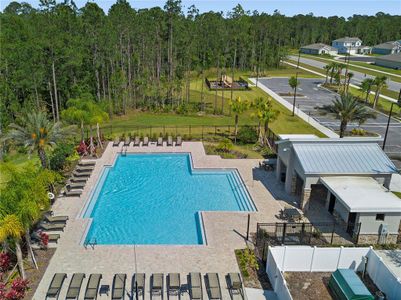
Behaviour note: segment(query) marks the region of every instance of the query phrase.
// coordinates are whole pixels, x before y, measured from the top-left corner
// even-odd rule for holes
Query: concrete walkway
[[[98,245],[93,248],[83,246],[87,231],[90,226],[91,219],[83,218],[83,213],[104,167],[113,164],[121,149],[121,143],[119,147],[113,147],[110,142],[102,157],[96,160],[96,166],[91,176],[88,180],[81,197],[74,197],[58,198],[52,208],[55,215],[66,215],[70,217],[64,232],[60,232],[61,236],[57,249],[42,279],[33,299],[38,300],[43,300],[52,278],[55,273],[67,273],[68,277],[64,284],[59,298],[64,300],[71,277],[73,273],[84,273],[88,276],[84,279],[81,292],[82,297],[90,274],[99,273],[103,275],[101,283],[111,287],[114,274],[121,273],[127,274],[126,296],[131,294],[131,278],[135,272],[142,272],[146,274],[146,292],[145,299],[150,299],[150,278],[152,273],[162,273],[166,275],[170,272],[176,272],[181,274],[183,289],[187,284],[187,273],[192,272],[201,272],[203,276],[208,272],[215,272],[219,274],[224,299],[230,299],[225,277],[228,272],[239,272],[234,250],[246,247],[245,235],[246,236],[248,212],[202,212],[203,226],[207,240],[207,245]],[[218,156],[206,155],[201,142],[184,142],[181,147],[158,147],[153,144],[147,147],[136,147],[130,146],[126,149],[128,153],[163,153],[169,152],[191,153],[194,168],[236,168],[240,174],[255,204],[257,211],[251,213],[251,232],[255,231],[257,222],[278,222],[276,216],[284,206],[285,201],[274,197],[282,193],[283,188],[274,178],[274,173],[266,171],[259,167],[260,160],[254,159],[223,159]],[[184,292],[181,299],[189,299],[188,293]],[[111,298],[108,296],[100,296],[99,300]],[[208,292],[204,288],[204,296]]]
[[[324,126],[306,114],[301,110],[297,108],[295,110],[295,115],[299,116],[300,118],[318,130],[324,134],[328,137],[333,138],[337,138],[340,136],[328,128]],[[258,87],[271,96],[277,101],[285,107],[291,111],[292,111],[293,107],[290,103],[270,89],[264,85],[258,84]],[[256,79],[254,78],[249,78],[249,80],[255,84],[256,84]]]

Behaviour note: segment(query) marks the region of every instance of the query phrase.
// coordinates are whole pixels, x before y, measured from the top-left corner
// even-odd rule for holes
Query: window
[[[385,214],[376,214],[376,221],[384,221],[385,217]]]

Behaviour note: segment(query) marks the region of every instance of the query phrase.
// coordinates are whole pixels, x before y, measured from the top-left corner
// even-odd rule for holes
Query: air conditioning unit
[[[389,233],[388,230],[388,225],[386,224],[381,224],[379,230],[379,243],[382,244],[386,243],[387,238]]]

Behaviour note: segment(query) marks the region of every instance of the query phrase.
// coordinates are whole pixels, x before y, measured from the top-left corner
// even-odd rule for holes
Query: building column
[[[303,191],[301,197],[300,203],[300,207],[304,212],[308,210],[309,206],[311,191],[311,189],[309,188],[305,188],[304,186]]]
[[[276,177],[277,181],[279,181],[280,183],[281,179],[281,175],[282,163],[280,158],[278,156],[277,160],[276,169]]]
[[[286,171],[285,186],[285,191],[289,194],[291,194],[292,190],[293,178],[295,174],[294,167],[294,159],[295,153],[294,155],[294,151],[292,148],[288,151],[290,151],[289,155],[288,164]]]

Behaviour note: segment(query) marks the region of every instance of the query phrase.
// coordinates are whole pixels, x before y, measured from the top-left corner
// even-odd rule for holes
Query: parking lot
[[[333,130],[339,130],[339,120],[336,120],[334,116],[327,114],[324,115],[317,107],[321,107],[330,104],[339,95],[320,86],[320,85],[324,83],[324,79],[316,78],[299,78],[300,83],[296,93],[302,95],[296,99],[296,107],[306,113],[323,125]],[[387,124],[388,116],[378,111],[376,119],[369,119],[361,126],[355,122],[348,124],[348,130],[359,127],[384,137]],[[401,153],[401,122],[400,122],[392,118],[385,149],[388,154]],[[293,92],[288,83],[288,78],[264,78],[259,80],[259,82],[279,95]],[[293,96],[282,96],[287,102],[293,103]]]

